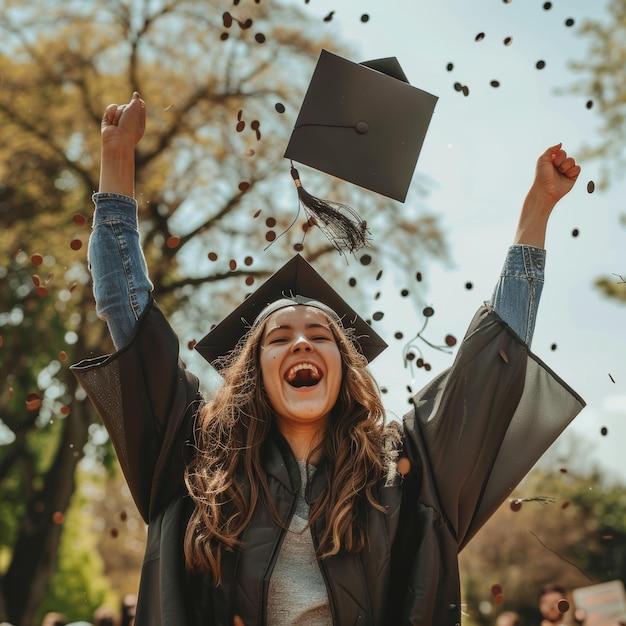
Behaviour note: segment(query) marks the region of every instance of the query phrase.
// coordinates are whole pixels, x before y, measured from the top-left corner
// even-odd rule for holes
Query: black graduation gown
[[[357,555],[339,555],[321,563],[328,589],[335,624],[438,626],[453,626],[460,623],[460,591],[457,555],[584,405],[583,400],[526,347],[516,334],[486,305],[477,312],[451,366],[415,395],[413,408],[403,419],[403,453],[411,462],[411,471],[404,479],[397,475],[381,487],[380,500],[387,508],[387,514],[368,512],[370,547]],[[217,589],[202,584],[184,572],[181,538],[189,512],[182,484],[186,445],[200,401],[198,379],[186,370],[178,355],[178,338],[154,302],[149,303],[131,343],[117,353],[81,362],[71,367],[107,427],[135,501],[149,529],[136,621],[137,626],[230,626],[233,614],[241,614],[247,626],[263,623],[265,581],[283,533],[261,509],[242,538],[247,548],[224,558],[225,582]],[[299,474],[288,449],[273,440],[267,443],[265,467],[277,506],[288,523],[290,507],[298,488]],[[313,484],[313,495],[324,485]]]

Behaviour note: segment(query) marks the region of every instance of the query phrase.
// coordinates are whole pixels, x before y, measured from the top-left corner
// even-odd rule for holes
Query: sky
[[[340,3],[323,0],[310,0],[305,8],[320,19],[320,28],[339,35],[354,51],[354,61],[396,56],[411,84],[439,97],[413,180],[430,179],[430,194],[420,201],[439,217],[449,246],[451,263],[429,265],[426,302],[436,310],[424,334],[429,340],[439,344],[449,332],[460,338],[478,306],[490,297],[508,247],[513,238],[521,205],[533,178],[536,158],[549,146],[560,142],[575,158],[585,144],[597,144],[600,119],[586,96],[558,93],[580,78],[569,69],[569,62],[584,59],[590,42],[575,31],[585,19],[608,20],[605,0],[554,0],[547,11],[544,0],[436,0],[344,0]],[[587,401],[587,406],[543,460],[576,469],[597,465],[611,478],[626,484],[626,464],[623,453],[626,430],[626,337],[624,330],[626,307],[601,296],[592,285],[597,276],[625,275],[626,229],[618,224],[625,211],[626,178],[615,180],[607,190],[587,191],[588,182],[598,180],[600,162],[578,160],[583,169],[574,190],[559,203],[551,217],[546,244],[547,254],[546,278],[532,350]],[[417,390],[435,373],[451,364],[452,355],[422,348],[433,368],[430,373],[401,369],[403,342],[392,341],[398,322],[414,321],[415,333],[422,324],[408,304],[396,296],[398,286],[388,282],[381,298],[398,313],[392,322],[387,315],[375,328],[392,344],[371,366],[380,386],[386,388],[385,404],[392,417],[407,411],[407,383]],[[582,446],[575,458],[564,458],[570,433],[577,434]],[[454,89],[455,81],[470,88],[468,97]],[[497,80],[501,86],[493,88],[490,81]],[[331,21],[322,20],[333,10]],[[546,65],[537,70],[538,60]]]

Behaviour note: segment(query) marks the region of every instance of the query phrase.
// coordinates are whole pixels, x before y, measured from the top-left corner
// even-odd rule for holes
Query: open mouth
[[[314,386],[318,384],[322,377],[321,373],[317,367],[310,363],[301,363],[291,368],[286,375],[286,381],[292,386],[297,388]]]

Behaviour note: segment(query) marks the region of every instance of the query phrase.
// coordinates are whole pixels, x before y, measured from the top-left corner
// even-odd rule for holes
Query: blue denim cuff
[[[494,291],[492,299],[494,310],[516,333],[530,347],[535,326],[539,302],[544,282],[545,257],[546,253],[544,249],[533,246],[514,244],[509,248],[499,280]]]
[[[92,200],[95,205],[95,210],[93,220],[93,227],[100,223],[120,222],[136,230],[138,227],[137,203],[135,199],[125,195],[109,192],[97,192],[92,195]]]

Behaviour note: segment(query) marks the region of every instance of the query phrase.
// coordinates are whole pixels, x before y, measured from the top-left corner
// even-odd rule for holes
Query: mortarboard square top
[[[208,361],[216,367],[216,361],[230,352],[253,324],[259,315],[268,305],[285,298],[291,301],[284,304],[308,304],[308,300],[316,301],[331,309],[341,321],[344,328],[353,328],[358,346],[369,362],[388,346],[382,339],[313,268],[302,256],[296,255],[280,269],[195,345],[195,349]]]
[[[424,139],[438,98],[409,84],[398,62],[394,57],[357,64],[322,49],[285,153],[285,157],[399,201],[404,202]]]

